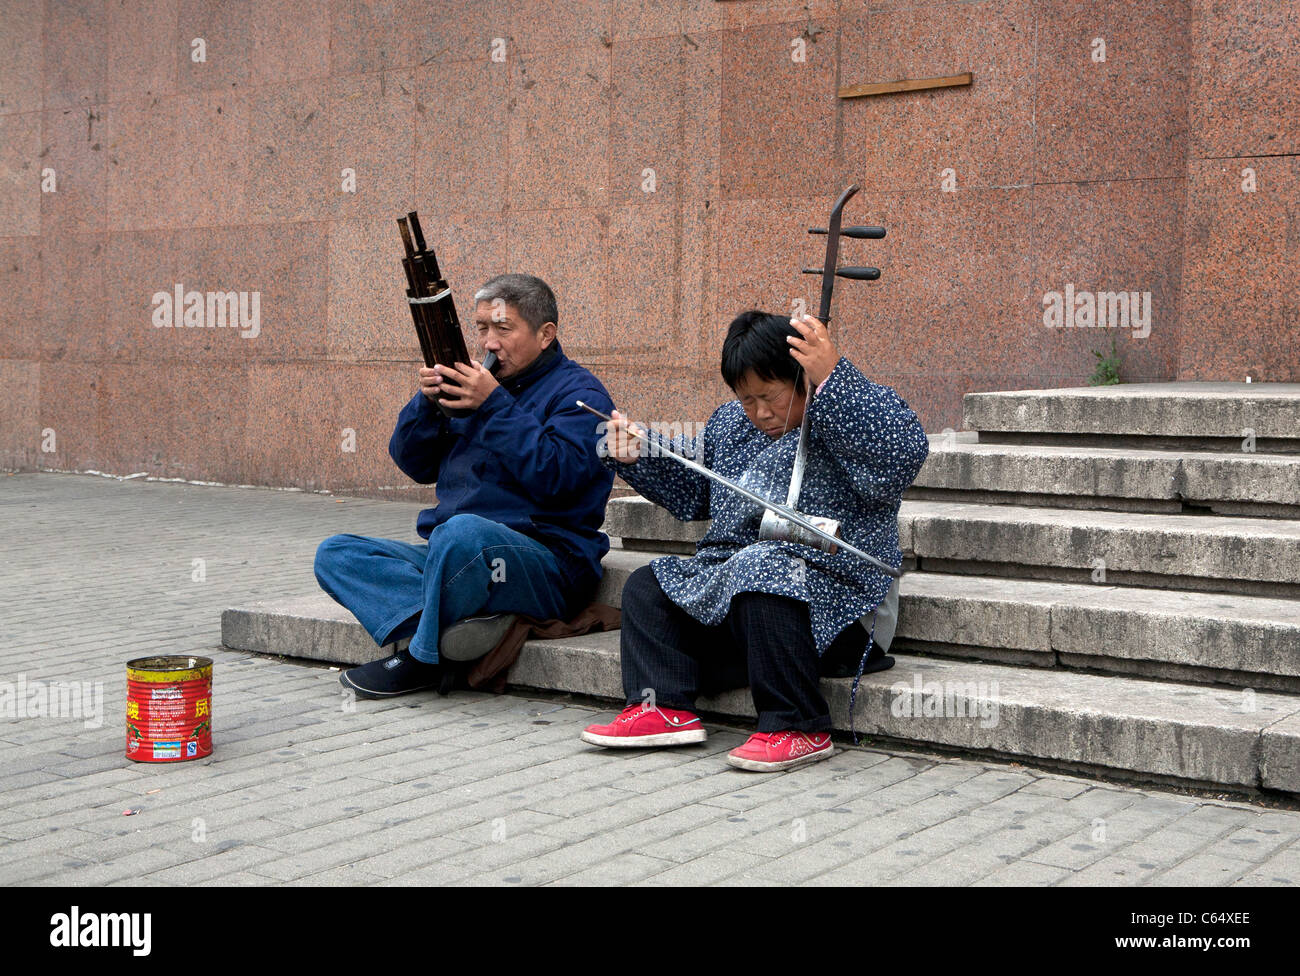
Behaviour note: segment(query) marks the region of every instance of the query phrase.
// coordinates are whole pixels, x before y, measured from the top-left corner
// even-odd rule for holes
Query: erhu
[[[846,203],[860,188],[852,184],[841,195],[833,207],[827,227],[809,228],[809,234],[828,236],[823,268],[802,268],[804,274],[822,274],[821,292],[818,319],[829,329],[833,290],[836,277],[867,281],[880,279],[880,269],[873,267],[857,266],[837,267],[840,238],[882,239],[887,235],[884,227],[867,225],[841,226],[842,212]],[[764,514],[760,527],[759,539],[797,542],[834,553],[836,549],[835,539],[839,538],[840,526],[836,519],[809,516],[822,532],[811,539],[804,527],[769,508]],[[815,392],[807,375],[803,373],[806,397],[798,444],[785,508],[796,509],[805,471],[810,431],[810,414]],[[896,571],[890,575],[902,575]]]
[[[760,527],[759,540],[794,542],[833,553],[841,548],[858,556],[892,577],[901,577],[901,571],[846,542],[840,536],[840,526],[838,520],[803,514],[797,510],[798,497],[802,484],[806,464],[810,431],[810,410],[815,393],[805,373],[806,401],[786,505],[771,501],[744,487],[677,453],[661,442],[656,442],[629,426],[629,433],[688,467],[729,488],[766,509]],[[860,188],[853,184],[843,192],[832,209],[828,226],[810,228],[809,233],[828,237],[823,268],[803,268],[803,273],[823,275],[818,319],[825,325],[829,324],[835,277],[866,281],[877,280],[880,276],[879,268],[860,266],[837,267],[840,238],[881,239],[887,235],[884,227],[865,225],[841,226],[842,212],[846,203]],[[579,401],[578,405],[610,423],[611,417]]]

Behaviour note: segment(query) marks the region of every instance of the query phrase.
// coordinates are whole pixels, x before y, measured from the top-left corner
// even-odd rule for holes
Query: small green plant
[[[1088,382],[1091,386],[1112,385],[1120,383],[1120,359],[1115,340],[1114,334],[1112,333],[1109,353],[1105,355],[1102,351],[1094,350],[1093,355],[1097,357],[1098,362],[1094,371]]]

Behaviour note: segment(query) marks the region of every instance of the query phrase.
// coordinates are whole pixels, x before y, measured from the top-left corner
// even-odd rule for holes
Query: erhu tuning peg
[[[836,269],[836,275],[843,278],[870,281],[879,279],[881,273],[879,269],[874,267],[852,266],[848,266]]]
[[[840,229],[841,236],[859,239],[883,239],[887,233],[885,228],[873,225],[851,225]],[[810,234],[819,235],[827,235],[829,232],[827,227],[813,227],[808,229]]]

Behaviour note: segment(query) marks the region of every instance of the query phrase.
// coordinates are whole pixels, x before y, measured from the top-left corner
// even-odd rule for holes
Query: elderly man
[[[613,405],[597,377],[564,355],[557,338],[558,311],[552,290],[537,277],[508,273],[491,279],[475,295],[475,321],[482,349],[497,355],[495,375],[476,361],[419,368],[420,389],[401,411],[388,450],[400,469],[420,484],[437,483],[438,506],[420,512],[416,528],[426,545],[352,535],[332,535],[318,547],[314,570],[322,588],[355,615],[379,647],[410,637],[409,645],[388,657],[341,673],[340,681],[362,698],[390,697],[442,684],[441,655],[458,659],[474,656],[447,649],[447,631],[457,622],[475,618],[453,630],[486,653],[517,613],[567,620],[588,603],[601,576],[601,559],[610,546],[600,528],[614,478],[595,455],[592,419],[575,401]],[[447,417],[438,402],[471,412],[467,416]]]
[[[627,421],[616,412],[606,436],[607,464],[637,490],[681,520],[713,519],[693,558],[663,557],[631,574],[622,597],[621,660],[627,707],[612,723],[587,727],[581,738],[605,747],[643,748],[703,742],[707,735],[694,711],[695,697],[749,684],[758,716],[758,732],[727,756],[730,764],[755,772],[787,769],[831,756],[831,718],[818,684],[823,674],[875,670],[893,662],[873,660],[871,636],[859,619],[872,615],[890,590],[891,577],[844,549],[832,553],[793,542],[758,539],[763,508],[664,455],[645,451],[627,432]],[[715,410],[697,442],[674,445],[711,469],[775,501],[785,502],[805,408],[810,412],[810,445],[798,508],[806,514],[838,519],[844,539],[894,567],[902,563],[896,522],[902,496],[928,455],[928,441],[915,414],[893,389],[873,383],[837,351],[823,324],[809,315],[793,320],[752,310],[733,320],[722,348],[721,376],[738,397]],[[816,390],[809,407],[802,377]]]

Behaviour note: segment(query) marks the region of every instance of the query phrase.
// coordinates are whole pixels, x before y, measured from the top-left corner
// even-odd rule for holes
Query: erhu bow
[[[806,401],[786,505],[773,502],[677,453],[661,441],[656,441],[628,426],[629,433],[688,467],[725,486],[765,508],[759,532],[760,540],[794,542],[833,553],[842,548],[865,560],[891,577],[901,577],[901,571],[846,542],[839,536],[840,526],[837,520],[803,514],[796,509],[806,465],[810,432],[810,410],[815,392],[804,372]],[[810,228],[809,233],[828,236],[823,268],[804,268],[802,272],[823,275],[818,319],[826,326],[829,322],[835,277],[866,281],[877,280],[880,276],[879,268],[860,266],[837,267],[840,238],[883,239],[887,233],[883,227],[867,225],[841,226],[843,206],[860,188],[852,184],[841,195],[832,209],[828,226]],[[579,406],[612,424],[613,418],[578,400]]]

